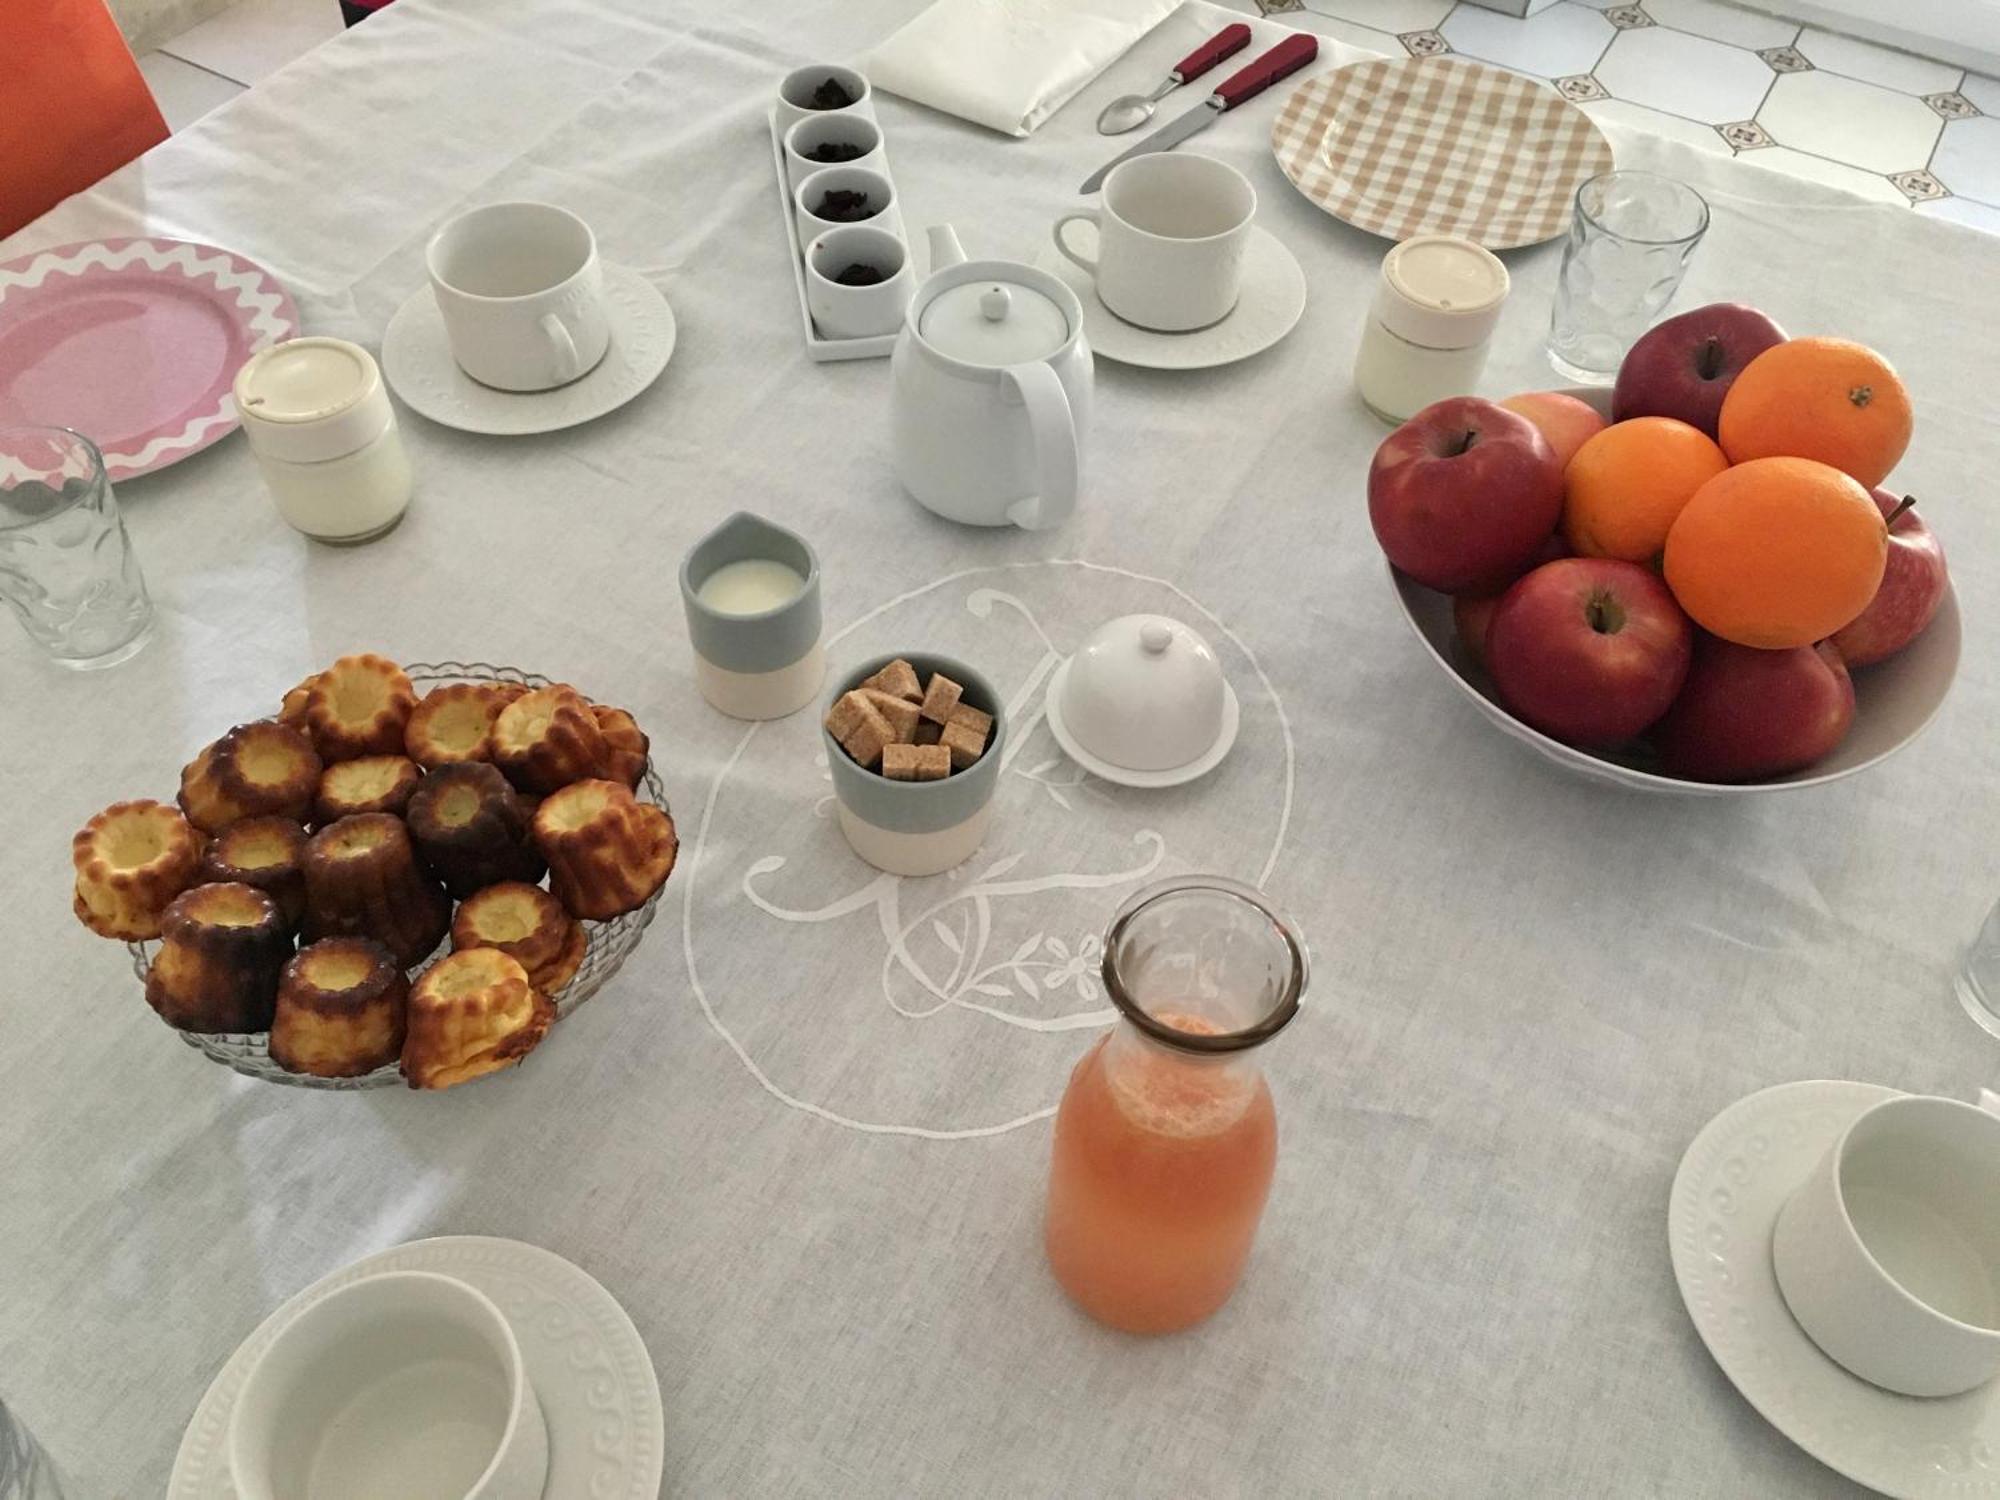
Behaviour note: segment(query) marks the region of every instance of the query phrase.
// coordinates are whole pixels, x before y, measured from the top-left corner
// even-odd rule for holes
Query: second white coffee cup
[[[1058,251],[1094,275],[1096,295],[1110,311],[1129,323],[1161,332],[1184,332],[1206,327],[1229,315],[1240,296],[1243,262],[1258,205],[1254,188],[1242,174],[1221,161],[1189,153],[1153,153],[1122,163],[1104,180],[1102,208],[1064,215],[1053,228]],[[1093,258],[1074,249],[1065,236],[1067,226],[1083,219],[1097,228],[1097,253]]]
[[[447,222],[429,241],[425,261],[455,362],[472,378],[497,389],[523,393],[551,389],[582,377],[601,361],[609,347],[610,331],[602,269],[591,229],[579,216],[552,204],[510,201],[474,209]]]

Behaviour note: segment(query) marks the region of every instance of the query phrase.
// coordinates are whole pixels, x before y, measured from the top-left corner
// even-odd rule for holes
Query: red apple
[[[1849,668],[1863,666],[1885,659],[1906,647],[1928,627],[1943,600],[1948,574],[1941,545],[1913,507],[1895,514],[1903,502],[1879,487],[1870,491],[1885,519],[1895,516],[1889,527],[1887,558],[1882,580],[1869,607],[1831,638]]]
[[[1377,539],[1391,563],[1421,584],[1445,592],[1457,592],[1483,581],[1504,577],[1524,566],[1553,531],[1563,508],[1562,470],[1544,436],[1524,417],[1481,398],[1453,397],[1422,409],[1388,436],[1376,451],[1368,477],[1368,510]]]
[[[1684,689],[1655,731],[1665,769],[1678,776],[1717,782],[1748,781],[1804,768],[1832,751],[1846,735],[1855,713],[1855,696],[1846,664],[1830,642],[1779,650],[1745,647],[1704,634],[1698,643]]]
[[[1592,406],[1576,397],[1562,392],[1533,392],[1508,397],[1497,404],[1525,417],[1533,423],[1549,443],[1560,465],[1566,468],[1570,459],[1588,438],[1604,428],[1606,421]]]
[[[1517,572],[1490,585],[1481,585],[1454,597],[1453,610],[1456,631],[1468,654],[1477,665],[1485,666],[1486,633],[1493,613],[1508,587],[1521,576],[1547,562],[1571,555],[1565,538],[1560,531],[1551,534],[1525,566]]]
[[[1688,423],[1715,438],[1722,401],[1741,370],[1758,355],[1787,338],[1782,329],[1764,313],[1740,303],[1716,303],[1678,315],[1651,328],[1637,340],[1621,364],[1613,392],[1613,422],[1639,416],[1668,416]]]
[[[1609,559],[1568,558],[1542,565],[1513,585],[1502,598],[1486,631],[1486,660],[1503,705],[1526,723],[1566,742],[1604,745],[1637,736],[1670,708],[1688,671],[1694,629],[1661,578],[1639,564]]]

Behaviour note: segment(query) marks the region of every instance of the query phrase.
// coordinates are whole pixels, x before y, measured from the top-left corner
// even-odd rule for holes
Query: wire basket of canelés
[[[534,673],[476,662],[398,664],[367,653],[344,658],[287,692],[276,716],[235,726],[184,767],[176,803],[118,802],[91,820],[74,840],[77,916],[98,934],[124,939],[149,1003],[189,1046],[247,1076],[307,1088],[451,1087],[520,1063],[563,1018],[609,982],[638,945],[677,857],[677,835],[646,737],[629,714]]]

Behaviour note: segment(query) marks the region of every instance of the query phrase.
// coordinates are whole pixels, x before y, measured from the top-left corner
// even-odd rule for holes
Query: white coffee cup
[[[902,322],[916,285],[907,248],[896,236],[865,223],[831,229],[810,243],[805,254],[808,309],[821,336],[828,338],[855,338],[894,333]],[[850,286],[834,279],[847,267],[857,264],[869,266],[882,273],[885,279],[872,285]]]
[[[473,379],[502,390],[527,392],[550,389],[578,379],[602,361],[611,336],[601,266],[590,227],[573,213],[550,204],[510,201],[474,209],[447,222],[430,240],[425,260],[455,361]]]
[[[810,175],[830,165],[856,166],[882,172],[887,169],[880,128],[872,117],[849,110],[807,115],[785,132],[784,143],[788,184],[794,190]],[[842,145],[858,150],[861,154],[844,162],[826,162],[813,159],[808,153],[828,145]]]
[[[1148,154],[1120,164],[1104,180],[1102,208],[1067,214],[1053,226],[1057,250],[1093,275],[1097,296],[1109,310],[1127,322],[1156,331],[1181,332],[1208,327],[1230,314],[1240,295],[1243,263],[1257,207],[1256,191],[1241,173],[1214,158],[1182,152]],[[1097,255],[1093,258],[1078,252],[1065,239],[1065,226],[1083,219],[1097,226]]]
[[[1857,1376],[1889,1390],[1911,1396],[1946,1396],[1968,1391],[2000,1373],[2000,1114],[2000,1099],[1988,1094],[1986,1109],[1943,1097],[1899,1096],[1873,1106],[1852,1122],[1783,1206],[1773,1233],[1772,1260],[1780,1290],[1796,1321],[1825,1354]]]
[[[547,1479],[548,1445],[545,1421],[511,1329],[491,1300],[462,1281],[426,1272],[386,1272],[353,1282],[313,1303],[284,1325],[252,1364],[235,1405],[226,1440],[234,1491],[244,1500],[374,1500],[390,1495],[422,1495],[435,1500],[540,1500]]]

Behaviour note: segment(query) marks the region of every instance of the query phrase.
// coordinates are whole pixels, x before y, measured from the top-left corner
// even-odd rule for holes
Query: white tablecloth
[[[0,1383],[91,1496],[157,1493],[196,1398],[237,1341],[282,1297],[361,1254],[428,1233],[488,1233],[535,1240],[589,1268],[631,1309],[665,1390],[668,1491],[677,1495],[1770,1495],[1844,1492],[1737,1397],[1700,1346],[1671,1284],[1664,1218],[1669,1177],[1692,1132],[1734,1098],[1781,1080],[1842,1076],[1959,1095],[1991,1079],[1995,1051],[1949,998],[1954,957],[1999,887],[1996,652],[1985,604],[2000,588],[1992,334],[2000,324],[2000,241],[1657,141],[1620,136],[1619,156],[1696,181],[1716,210],[1679,305],[1730,297],[1891,352],[1917,395],[1918,437],[1901,473],[1947,542],[1967,617],[1967,655],[1950,707],[1923,741],[1874,773],[1813,794],[1687,803],[1620,794],[1559,776],[1486,727],[1405,634],[1366,523],[1361,476],[1382,430],[1354,401],[1347,376],[1381,246],[1304,203],[1269,160],[1270,99],[1221,122],[1197,146],[1241,165],[1311,282],[1305,321],[1282,346],[1240,368],[1171,377],[1101,363],[1084,506],[1058,534],[972,533],[927,516],[900,494],[887,465],[887,363],[816,367],[803,356],[763,117],[775,78],[804,59],[854,55],[912,13],[918,0],[702,5],[651,0],[401,0],[3,245],[0,253],[137,229],[224,243],[271,266],[297,293],[308,328],[376,344],[443,216],[495,196],[551,197],[586,214],[610,258],[644,269],[676,305],[681,344],[660,384],[616,416],[545,440],[481,440],[406,418],[420,498],[391,538],[351,552],[310,546],[277,521],[240,437],[120,493],[163,617],[159,641],[115,673],[72,678],[0,631],[0,906],[9,916],[0,1059]],[[183,1047],[144,1006],[122,954],[69,917],[68,835],[113,797],[171,794],[182,760],[226,724],[265,713],[303,672],[355,648],[514,663],[578,682],[647,725],[686,843],[658,921],[627,971],[516,1074],[447,1095],[308,1093],[241,1080]],[[878,884],[838,841],[809,715],[748,734],[697,700],[674,578],[683,548],[738,506],[799,526],[821,549],[836,663],[900,644],[973,657],[1031,714],[1050,660],[1112,612],[1175,612],[1214,640],[1245,704],[1239,750],[1206,782],[1144,796],[1081,782],[1038,728],[1011,767],[987,849],[952,880]],[[1141,877],[1201,867],[1262,881],[1306,926],[1318,963],[1304,1015],[1268,1052],[1284,1140],[1277,1184],[1251,1273],[1229,1307],[1190,1336],[1135,1343],[1072,1311],[1044,1271],[1038,1236],[1050,1108],[1098,1020],[1090,936]],[[1023,144],[884,98],[880,110],[911,225],[951,219],[973,251],[1029,258],[1107,146],[1091,125],[1104,100],[1158,74],[1214,17],[1179,15]],[[1487,383],[1495,393],[1552,383],[1539,354],[1558,251],[1513,254],[1514,292]]]

